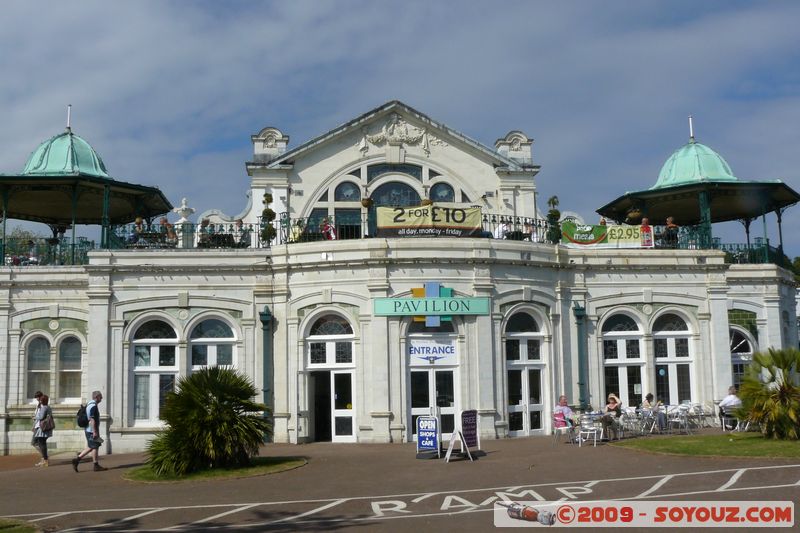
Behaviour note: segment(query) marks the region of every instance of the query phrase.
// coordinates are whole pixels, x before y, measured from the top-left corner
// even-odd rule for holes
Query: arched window
[[[509,436],[528,436],[543,429],[544,391],[545,384],[543,378],[545,368],[542,359],[541,348],[543,336],[539,325],[535,318],[527,312],[517,312],[510,317],[505,327],[504,340],[506,365]]]
[[[343,182],[336,187],[334,194],[334,200],[338,202],[358,202],[361,198],[361,192],[359,186],[352,182]]]
[[[165,321],[157,319],[142,324],[134,333],[132,346],[133,374],[133,417],[136,422],[154,422],[158,420],[160,411],[168,393],[174,390],[176,378],[179,372],[176,352],[178,338],[174,329]]]
[[[747,334],[736,328],[731,328],[729,331],[733,385],[739,388],[747,368],[752,361],[752,357],[755,350],[752,343]]]
[[[76,337],[72,336],[68,336],[60,342],[58,350],[58,365],[59,377],[58,394],[61,399],[79,399],[81,396],[81,377],[82,345],[80,340]]]
[[[373,208],[380,206],[385,206],[389,207],[396,206],[415,206],[420,204],[420,196],[413,188],[406,184],[401,182],[388,182],[376,188],[370,195],[374,202]]]
[[[430,199],[434,202],[455,202],[455,193],[453,187],[446,183],[441,182],[433,185],[430,190]]]
[[[673,313],[666,313],[655,320],[653,327],[653,338],[656,369],[656,398],[666,404],[678,404],[692,399],[692,369],[689,338],[690,332],[684,319]]]
[[[51,367],[50,360],[51,356],[50,351],[50,343],[45,337],[37,336],[28,343],[26,351],[27,359],[27,370],[28,374],[27,385],[27,398],[32,399],[37,391],[41,391],[47,394],[50,389],[50,373]]]
[[[615,313],[604,321],[602,328],[602,353],[604,364],[604,391],[601,402],[611,393],[618,395],[624,406],[637,406],[641,403],[643,395],[642,389],[647,385],[643,381],[644,360],[642,354],[643,334],[637,322],[631,317],[623,313]]]
[[[311,327],[307,341],[308,349],[308,361],[310,365],[333,365],[344,364],[348,365],[353,363],[353,330],[349,323],[343,318],[337,315],[325,315],[315,321]]]
[[[506,339],[505,344],[507,361],[516,361],[541,360],[539,326],[533,317],[529,313],[515,313],[509,320],[506,327]]]
[[[235,336],[230,326],[219,319],[208,319],[201,322],[194,327],[190,335],[191,351],[191,361],[192,369],[198,369],[205,366],[224,365],[234,365],[234,358]]]

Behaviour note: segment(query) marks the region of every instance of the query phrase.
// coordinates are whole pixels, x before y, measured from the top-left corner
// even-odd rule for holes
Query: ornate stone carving
[[[446,146],[445,142],[431,134],[424,128],[419,128],[407,123],[398,113],[392,113],[378,132],[370,134],[367,127],[362,128],[362,137],[357,146],[364,156],[368,151],[370,145],[380,146],[385,145],[405,145],[412,146],[419,145],[426,155],[430,155],[430,145]]]

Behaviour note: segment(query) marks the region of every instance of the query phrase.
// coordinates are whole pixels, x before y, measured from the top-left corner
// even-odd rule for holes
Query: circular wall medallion
[[[178,314],[179,319],[184,320],[188,318],[189,314],[190,313],[186,310],[180,310]]]
[[[58,320],[52,320],[48,323],[48,326],[51,330],[55,330],[59,328],[60,325]]]
[[[650,305],[644,305],[643,308],[643,312],[647,315],[648,315],[652,314],[653,310],[652,306]]]

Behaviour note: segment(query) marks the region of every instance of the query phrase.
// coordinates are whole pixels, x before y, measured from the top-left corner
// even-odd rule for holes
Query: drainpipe
[[[588,371],[588,353],[587,346],[586,309],[577,302],[573,302],[573,313],[575,317],[577,325],[578,351],[578,373],[579,401],[581,410],[586,410],[588,406],[588,383],[587,379]]]
[[[259,317],[262,324],[263,348],[263,386],[262,384],[263,402],[267,408],[264,412],[264,418],[269,419],[271,423],[274,423],[273,415],[274,409],[273,386],[273,374],[274,370],[273,351],[273,341],[272,318],[269,307],[265,305],[263,311],[259,313]],[[265,435],[265,442],[272,442],[272,435]]]

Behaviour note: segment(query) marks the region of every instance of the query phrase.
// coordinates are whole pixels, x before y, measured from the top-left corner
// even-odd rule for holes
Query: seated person
[[[565,423],[570,427],[574,427],[576,425],[575,416],[568,404],[566,395],[561,395],[558,400],[557,405],[553,408],[554,418],[560,419],[562,415]]]
[[[728,395],[720,401],[719,406],[719,414],[721,425],[723,428],[725,423],[724,408],[727,407],[731,409],[740,407],[742,403],[737,394],[737,390],[735,386],[731,386],[728,390]],[[730,425],[728,429],[731,429]]]
[[[159,225],[160,239],[163,243],[170,244],[177,244],[177,236],[175,232],[174,227],[171,223],[169,223],[167,217],[162,217],[159,221]]]
[[[297,219],[295,223],[291,227],[290,242],[299,242],[303,240],[303,234],[305,227],[303,219]]]
[[[242,219],[237,219],[234,224],[234,235],[235,243],[236,247],[245,248],[250,246],[251,240],[251,232],[250,228],[243,225]]]
[[[611,439],[615,439],[618,437],[617,424],[617,419],[621,416],[622,410],[622,406],[618,397],[613,393],[608,395],[608,402],[603,411],[604,415],[601,418],[601,422],[603,429],[604,437]]]
[[[135,244],[140,241],[141,236],[144,231],[143,221],[142,217],[136,216],[134,224],[130,235],[128,238],[128,242],[131,244]]]
[[[501,222],[495,229],[493,235],[495,239],[505,239],[510,231],[510,228],[507,222]]]
[[[679,226],[674,223],[674,217],[671,216],[666,218],[666,226],[664,231],[661,236],[664,248],[678,248],[679,232]]]
[[[210,224],[209,219],[202,219],[200,225],[198,229],[198,247],[211,247],[211,236],[213,233],[213,228]]]
[[[645,399],[642,405],[642,409],[651,412],[656,419],[659,430],[664,431],[667,425],[666,415],[663,411],[659,409],[660,401],[658,404],[654,403],[654,397],[652,393],[648,393],[645,397]]]
[[[28,254],[27,261],[29,265],[38,265],[39,263],[38,251],[36,245],[36,244],[33,240],[29,240],[27,244],[28,248]]]

